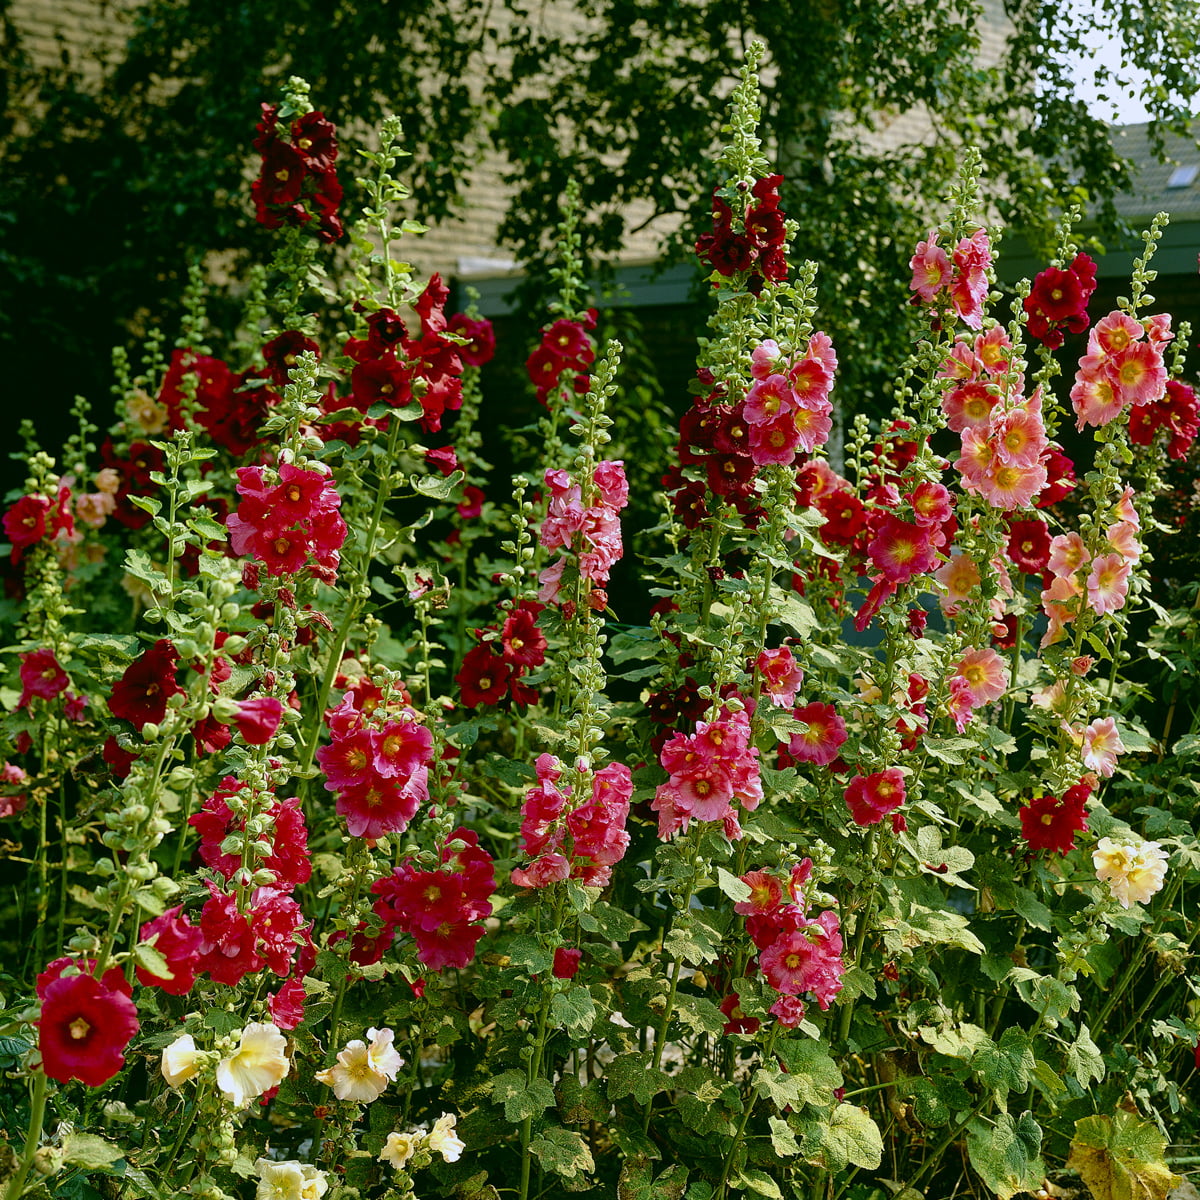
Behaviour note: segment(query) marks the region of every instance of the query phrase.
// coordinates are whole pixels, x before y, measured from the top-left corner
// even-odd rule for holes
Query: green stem
[[[870,890],[867,896],[865,906],[856,923],[854,948],[852,962],[854,967],[860,967],[869,924],[873,913],[875,902],[875,883],[872,877]],[[839,1016],[838,1035],[839,1042],[844,1043],[849,1036],[854,1005],[852,1000],[842,1006]],[[866,861],[873,866],[875,849],[876,828],[869,829],[865,850]]]
[[[546,1030],[549,1002],[548,997],[542,1004],[539,1012],[536,1039],[530,1056],[527,1074],[527,1081],[531,1086],[540,1074],[546,1039]],[[520,1200],[528,1200],[531,1174],[531,1157],[529,1152],[532,1130],[532,1117],[527,1116],[522,1121],[520,1130],[521,1142],[521,1163]]]
[[[36,1156],[39,1146],[44,1117],[47,1086],[47,1077],[40,1069],[35,1076],[28,1129],[21,1160],[5,1194],[5,1200],[15,1200],[22,1195],[26,1179]]]
[[[717,1188],[713,1200],[724,1200],[728,1180],[732,1170],[737,1151],[743,1139],[750,1120],[756,1106],[758,1094],[753,1092],[746,1104],[740,1121],[732,1142],[726,1154]],[[761,1056],[764,1064],[770,1060],[780,1026],[777,1021],[772,1027]]]

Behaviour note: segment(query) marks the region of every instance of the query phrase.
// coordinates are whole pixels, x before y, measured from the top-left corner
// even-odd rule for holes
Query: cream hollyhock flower
[[[334,1065],[315,1074],[316,1079],[332,1087],[338,1099],[370,1104],[378,1098],[394,1078],[403,1064],[403,1060],[392,1046],[394,1034],[390,1029],[379,1030],[370,1028],[367,1035],[372,1039],[370,1046],[359,1040],[351,1041],[338,1055]]]
[[[417,1148],[418,1140],[416,1136],[412,1134],[394,1132],[389,1135],[379,1157],[380,1161],[386,1161],[394,1168],[398,1170],[402,1169],[412,1156]]]
[[[328,1189],[325,1173],[308,1164],[292,1161],[272,1162],[264,1158],[259,1158],[254,1165],[260,1179],[256,1192],[256,1200],[319,1200]]]
[[[201,1052],[197,1050],[193,1037],[189,1035],[182,1035],[163,1051],[161,1062],[162,1075],[170,1087],[177,1088],[197,1074],[203,1061]]]
[[[1119,842],[1109,837],[1101,838],[1093,852],[1093,862],[1099,881],[1107,882],[1113,895],[1125,909],[1136,903],[1144,903],[1162,888],[1168,857],[1159,843],[1132,839],[1132,834],[1130,840]]]
[[[445,1162],[450,1163],[456,1162],[465,1148],[465,1143],[458,1139],[455,1133],[456,1118],[455,1114],[444,1114],[435,1123],[428,1137],[428,1145],[430,1150],[441,1154]]]
[[[250,1023],[243,1029],[237,1051],[219,1063],[216,1072],[216,1080],[219,1088],[233,1103],[236,1108],[244,1108],[254,1099],[280,1083],[288,1073],[289,1062],[285,1052],[287,1042],[277,1027],[270,1023]]]

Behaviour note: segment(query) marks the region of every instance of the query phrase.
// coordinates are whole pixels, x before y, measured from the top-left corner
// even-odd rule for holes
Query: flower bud
[[[194,780],[195,774],[191,768],[178,764],[170,773],[167,779],[168,786],[174,789],[180,790],[188,788]]]
[[[141,736],[144,741],[148,742],[157,740],[159,736],[160,730],[158,725],[152,722],[146,722],[141,729]]]

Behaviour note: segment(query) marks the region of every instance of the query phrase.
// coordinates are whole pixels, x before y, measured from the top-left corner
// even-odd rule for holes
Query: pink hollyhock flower
[[[746,422],[751,425],[769,424],[797,408],[790,381],[783,375],[771,375],[763,379],[757,380],[747,392],[741,411]],[[819,364],[814,364],[818,370],[824,371]]]
[[[538,856],[527,868],[515,868],[511,874],[511,881],[518,887],[542,888],[556,882],[560,882],[570,877],[570,863],[565,856],[556,851]]]
[[[933,578],[946,589],[946,595],[938,597],[943,611],[948,615],[954,615],[959,605],[968,599],[981,580],[979,568],[972,558],[960,551],[954,550],[947,561],[933,573]]]
[[[998,460],[1006,464],[1022,467],[1040,466],[1043,452],[1049,446],[1041,414],[1039,401],[1037,408],[1013,408],[998,416],[994,412],[991,429]]]
[[[351,836],[376,839],[389,832],[403,832],[416,814],[422,803],[428,801],[427,768],[423,766],[409,780],[401,782],[377,776],[338,791],[335,812],[347,820],[347,829]]]
[[[215,981],[235,987],[245,976],[261,969],[265,961],[256,951],[255,936],[245,915],[238,912],[235,897],[220,891],[213,883],[208,882],[210,897],[201,911],[200,928],[204,939],[201,943],[199,969],[207,972]]]
[[[939,292],[950,282],[952,271],[950,260],[944,249],[937,245],[938,233],[931,231],[927,239],[918,243],[909,264],[912,271],[910,287],[924,303],[931,304]]]
[[[165,958],[171,978],[156,976],[140,964],[136,968],[137,979],[145,986],[155,986],[172,995],[181,996],[189,993],[200,969],[199,954],[203,936],[200,929],[192,925],[179,905],[140,927],[140,938],[142,942],[150,944]]]
[[[904,777],[899,768],[889,768],[883,771],[864,776],[855,776],[845,790],[844,796],[852,818],[857,825],[864,826],[878,823],[886,815],[893,812],[903,804],[906,794]]]
[[[969,428],[985,431],[990,427],[991,414],[999,402],[994,386],[982,381],[972,380],[952,389],[943,396],[941,406],[949,429],[960,433]]]
[[[45,649],[21,654],[20,678],[22,685],[22,692],[17,704],[18,708],[27,707],[34,697],[49,700],[55,698],[69,687],[71,681],[51,650]]]
[[[1115,551],[1132,566],[1139,560],[1142,548],[1137,536],[1137,526],[1127,521],[1119,521],[1109,526],[1106,532],[1106,539]]]
[[[125,991],[112,988],[88,975],[59,976],[45,988],[40,1014],[36,1022],[43,1069],[48,1077],[64,1083],[76,1078],[89,1087],[99,1087],[115,1076],[125,1064],[124,1051],[139,1029],[136,1006]]]
[[[916,576],[932,570],[938,560],[930,528],[902,521],[890,514],[884,514],[875,527],[875,535],[866,549],[872,564],[887,582],[894,584],[904,583]]]
[[[179,660],[174,645],[167,639],[160,639],[127,667],[108,700],[108,706],[112,716],[129,721],[137,730],[147,723],[160,724],[166,713],[169,699],[174,695],[183,693],[183,689],[176,684],[175,675]]]
[[[999,699],[1007,690],[1009,681],[1007,664],[991,647],[981,649],[969,648],[955,666],[952,676],[961,679],[974,707],[978,707]]]
[[[298,1027],[303,1022],[306,995],[302,981],[293,977],[283,984],[277,992],[268,995],[267,1004],[274,1025],[281,1030],[290,1031]]]
[[[831,407],[827,402],[823,407],[817,409],[806,407],[800,407],[791,414],[791,422],[795,429],[800,447],[809,454],[827,441],[832,428]]]
[[[756,663],[756,669],[765,695],[775,704],[781,707],[793,706],[796,692],[803,682],[803,672],[795,661],[792,651],[787,646],[776,649],[760,651]]]
[[[1116,611],[1123,607],[1126,601],[1132,564],[1120,554],[1110,554],[1093,558],[1086,586],[1089,605],[1098,615]]]
[[[1093,790],[1089,785],[1081,782],[1067,789],[1061,798],[1050,795],[1036,797],[1019,809],[1022,836],[1031,850],[1044,850],[1051,853],[1066,854],[1075,848],[1075,832],[1088,829],[1086,803]]]
[[[751,372],[753,379],[762,380],[772,375],[781,374],[788,368],[779,345],[773,339],[766,339],[752,350],[751,361]]]
[[[629,490],[622,460],[602,460],[593,471],[593,480],[599,492],[601,503],[610,509],[619,510],[627,507]]]
[[[383,778],[407,780],[415,775],[421,767],[429,765],[432,758],[432,734],[428,728],[415,719],[415,715],[409,709],[402,721],[388,720],[381,729],[371,731],[372,765],[376,773]]]
[[[1084,730],[1083,739],[1082,762],[1090,770],[1106,778],[1112,776],[1116,768],[1118,756],[1125,752],[1114,717],[1093,720]]]
[[[1117,417],[1123,408],[1123,402],[1113,381],[1107,374],[1086,374],[1079,372],[1070,393],[1073,408],[1077,415],[1077,430],[1082,431],[1085,426],[1104,426]]]
[[[913,510],[915,523],[920,527],[935,527],[943,525],[952,515],[952,498],[948,490],[941,484],[923,480],[913,491],[909,499]]]
[[[265,745],[271,741],[277,731],[282,718],[283,708],[282,702],[274,696],[259,696],[238,702],[238,710],[234,720],[241,736],[248,745]]]
[[[743,915],[772,912],[783,904],[783,888],[778,878],[767,872],[759,870],[749,872],[741,876],[741,880],[752,890],[748,899],[734,903],[734,911]]]
[[[813,922],[797,915],[793,928],[784,931],[760,954],[760,966],[766,981],[778,992],[795,996],[807,992],[815,996],[824,1011],[842,989],[842,978],[845,968],[841,958],[842,942],[837,915],[831,911],[825,911]]]
[[[263,958],[266,966],[278,976],[287,977],[291,972],[292,962],[298,946],[297,937],[305,923],[300,906],[292,896],[282,889],[270,887],[259,887],[252,893],[248,915],[250,927],[254,935],[256,950]]]
[[[758,466],[774,463],[788,466],[792,463],[801,444],[801,436],[793,415],[785,412],[777,415],[769,421],[750,426],[749,446],[751,461]]]
[[[819,765],[827,765],[833,762],[847,738],[846,725],[832,705],[814,702],[795,710],[793,716],[795,720],[807,726],[806,730],[791,734],[787,751],[794,760]]]
[[[988,289],[987,271],[993,265],[988,236],[986,230],[980,229],[969,238],[960,239],[953,253],[953,276],[950,282],[950,295],[956,311],[960,317],[970,328],[978,330],[982,325],[983,305]]]
[[[804,1019],[806,1011],[804,1004],[795,996],[787,995],[781,995],[768,1010],[776,1018],[781,1026],[788,1029],[797,1027]]]
[[[430,971],[439,971],[449,966],[461,969],[469,965],[475,956],[477,944],[486,931],[481,925],[463,922],[454,924],[444,924],[434,931],[415,930],[412,935],[416,944],[418,958]]]
[[[1140,406],[1157,402],[1166,394],[1167,374],[1159,347],[1148,342],[1135,342],[1111,357],[1106,366],[1106,373],[1113,383],[1117,397],[1122,406]]]
[[[1040,461],[1032,465],[1022,465],[1014,463],[1003,463],[995,460],[981,480],[973,480],[979,492],[992,506],[1006,511],[1029,507],[1045,486],[1047,479],[1046,469]]]
[[[833,385],[833,374],[819,358],[807,357],[798,360],[789,371],[788,376],[796,404],[805,409],[816,412],[829,412],[828,398]]]
[[[1069,579],[1090,560],[1083,538],[1076,532],[1051,537],[1047,568],[1057,576]]]

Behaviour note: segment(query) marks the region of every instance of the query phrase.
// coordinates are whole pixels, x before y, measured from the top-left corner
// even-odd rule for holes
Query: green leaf
[[[783,1200],[783,1195],[777,1183],[767,1173],[751,1167],[743,1167],[736,1175],[737,1182],[745,1189],[770,1198],[774,1200]]]
[[[993,1090],[999,1104],[1003,1105],[1008,1092],[1022,1093],[1027,1089],[1036,1064],[1028,1035],[1018,1027],[1008,1027],[998,1042],[981,1045],[971,1060],[972,1069],[984,1084]]]
[[[671,1165],[656,1178],[652,1178],[652,1168],[646,1156],[637,1155],[626,1159],[617,1184],[617,1200],[682,1200],[687,1184],[687,1170],[679,1164]]]
[[[551,1127],[544,1130],[529,1143],[529,1150],[539,1161],[543,1169],[568,1179],[594,1171],[595,1164],[587,1144],[579,1133],[559,1127]]]
[[[188,526],[203,539],[207,542],[212,540],[225,541],[228,537],[228,531],[226,527],[211,517],[197,513],[188,519]]]
[[[552,1025],[557,1028],[568,1028],[581,1034],[587,1034],[591,1029],[596,1017],[596,1008],[591,994],[586,986],[576,985],[568,991],[556,993],[551,999],[550,1018]]]
[[[835,1172],[843,1170],[851,1164],[873,1170],[881,1165],[883,1153],[882,1138],[877,1125],[866,1110],[849,1103],[838,1103],[831,1112],[820,1117],[801,1120],[797,1125],[802,1135],[802,1151],[809,1162]]]
[[[934,1026],[930,1025],[918,1027],[918,1035],[937,1052],[949,1057],[967,1060],[971,1060],[981,1047],[988,1046],[992,1044],[985,1030],[973,1023],[965,1022],[959,1025]]]
[[[1025,1112],[1018,1119],[1007,1113],[999,1114],[994,1124],[978,1118],[971,1121],[967,1134],[967,1149],[970,1162],[988,1187],[1002,1200],[1008,1200],[1017,1193],[1038,1190],[1045,1175],[1045,1167],[1040,1155],[1042,1131],[1030,1112]]]
[[[587,931],[599,933],[605,940],[624,942],[633,932],[647,928],[642,922],[622,909],[616,908],[604,901],[597,901],[591,908],[587,914],[579,914],[579,925]]]
[[[14,1068],[22,1056],[32,1048],[32,1044],[20,1038],[7,1036],[2,1036],[0,1040],[0,1068]]]
[[[1118,1110],[1113,1117],[1095,1115],[1077,1121],[1066,1166],[1078,1172],[1095,1200],[1161,1200],[1183,1181],[1169,1170],[1164,1161],[1166,1142],[1155,1126],[1124,1110]]]
[[[171,980],[174,976],[164,955],[153,946],[145,943],[140,943],[134,947],[134,959],[139,966],[158,979]]]
[[[122,1158],[123,1152],[121,1148],[93,1134],[77,1132],[68,1135],[63,1142],[64,1161],[88,1169],[100,1169],[107,1168]]]
[[[666,1090],[670,1085],[670,1078],[660,1070],[652,1070],[649,1065],[649,1054],[645,1052],[630,1052],[617,1057],[608,1066],[606,1074],[607,1093],[610,1100],[615,1101],[631,1095],[640,1106],[647,1106],[656,1094]]]
[[[664,947],[668,955],[693,965],[714,961],[718,956],[721,936],[693,916],[684,916],[676,924],[664,940]]]
[[[491,1092],[493,1100],[504,1105],[506,1120],[516,1125],[528,1117],[533,1117],[555,1103],[553,1088],[546,1079],[540,1077],[528,1083],[525,1073],[519,1070],[509,1070],[496,1077],[491,1083]]]
[[[782,601],[779,620],[803,638],[809,638],[819,630],[819,624],[814,611],[808,603],[793,593],[789,593]]]
[[[553,952],[540,944],[534,937],[526,935],[514,937],[507,950],[509,958],[513,965],[524,967],[530,975],[541,975],[550,970],[553,962]]]
[[[800,1147],[792,1130],[785,1119],[771,1116],[768,1121],[772,1146],[777,1154],[783,1157],[790,1157],[800,1153]]]
[[[170,589],[168,578],[164,573],[156,568],[149,555],[143,551],[131,549],[127,553],[123,566],[128,574],[145,583],[154,593],[167,593]]]
[[[843,1085],[842,1074],[822,1043],[811,1038],[799,1039],[793,1038],[778,1042],[774,1049],[776,1055],[786,1066],[789,1074],[795,1081],[799,1098],[805,1103],[821,1107],[828,1105],[833,1100],[833,1091]]]
[[[723,893],[735,902],[741,902],[747,900],[751,894],[751,889],[743,880],[718,866],[717,871],[718,886]]]
[[[798,1082],[791,1074],[772,1068],[758,1068],[753,1077],[753,1084],[759,1095],[769,1098],[780,1113],[800,1107],[803,1103]]]
[[[451,498],[465,478],[464,471],[456,470],[448,476],[434,475],[410,475],[410,486],[420,495],[432,499],[445,501]]]
[[[1067,1067],[1078,1083],[1080,1087],[1086,1090],[1092,1082],[1100,1082],[1105,1076],[1105,1065],[1103,1057],[1097,1046],[1091,1038],[1087,1024],[1080,1023],[1078,1037],[1066,1050]]]

